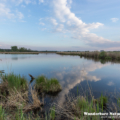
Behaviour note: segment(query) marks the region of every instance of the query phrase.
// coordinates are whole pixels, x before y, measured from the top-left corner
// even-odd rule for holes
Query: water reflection
[[[81,66],[75,66],[71,68],[73,69],[71,69],[67,68],[63,67],[63,71],[59,72],[54,72],[54,73],[59,80],[61,81],[61,86],[62,84],[63,89],[59,95],[58,97],[58,101],[57,101],[60,106],[62,106],[63,105],[65,101],[65,97],[69,92],[69,91],[82,82],[86,80],[91,81],[96,82],[101,80],[101,78],[94,75],[90,75],[89,72],[94,71],[97,69],[100,69],[105,66],[108,66],[109,64],[104,65],[100,63],[96,63],[96,64],[93,63],[89,64],[88,62],[84,64],[84,69],[83,66],[79,65]],[[67,69],[68,69],[70,70],[68,71]],[[77,88],[76,91],[77,93]]]
[[[86,84],[86,79],[91,84],[92,88],[93,91],[97,91],[96,93],[106,90],[109,92],[113,91],[116,88],[119,92],[120,88],[119,86],[120,82],[120,79],[119,81],[120,75],[120,64],[117,63],[111,64],[111,62],[102,62],[105,64],[103,64],[97,59],[80,58],[79,56],[63,56],[55,54],[51,54],[27,55],[11,55],[7,54],[7,55],[2,54],[2,56],[0,53],[0,59],[2,59],[2,61],[0,61],[0,70],[5,70],[6,73],[13,72],[16,74],[19,74],[24,75],[30,82],[30,78],[28,74],[30,74],[35,77],[42,74],[49,78],[57,78],[62,86],[62,90],[58,95],[57,97],[52,97],[53,102],[56,100],[58,104],[62,105],[63,104],[65,100],[65,96],[69,94],[71,92],[76,93],[77,91],[76,86],[82,85],[83,88]],[[9,68],[11,69],[9,72]]]

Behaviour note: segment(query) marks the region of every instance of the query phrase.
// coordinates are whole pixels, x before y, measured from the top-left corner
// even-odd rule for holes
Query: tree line
[[[33,50],[25,48],[26,47],[22,47],[18,48],[17,46],[11,46],[11,49],[0,49],[0,52],[39,52],[37,50]]]

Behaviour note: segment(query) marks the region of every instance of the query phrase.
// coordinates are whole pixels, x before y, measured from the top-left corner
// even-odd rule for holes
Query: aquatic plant
[[[105,95],[104,97],[101,93],[101,96],[98,100],[101,105],[106,106],[106,105],[108,101],[108,99]]]
[[[56,109],[55,108],[55,113],[60,116],[63,117],[67,118],[65,119],[78,120],[82,119],[86,120],[90,119],[95,120],[100,120],[100,116],[93,116],[85,115],[84,112],[92,113],[97,112],[97,110],[97,109],[93,101],[94,100],[89,101],[85,96],[79,96],[81,95],[77,96],[75,99],[72,95],[71,99],[70,97],[68,97],[66,102],[65,102],[63,107],[60,106],[56,104],[54,104]],[[98,112],[100,112],[100,109],[98,109],[99,110]],[[98,106],[99,108],[99,103]]]
[[[50,116],[51,120],[55,120],[55,106],[53,106],[50,110]]]
[[[61,85],[60,85],[58,80],[54,78],[51,78],[50,80],[46,78],[46,77],[42,75],[43,76],[39,76],[34,80],[36,81],[35,84],[35,88],[41,92],[52,93],[59,92],[61,89]]]
[[[2,109],[2,105],[0,105],[0,120],[5,120],[5,117],[6,115],[3,108]]]
[[[18,90],[23,90],[27,89],[28,85],[27,81],[25,77],[21,77],[20,75],[16,75],[12,73],[8,74],[6,74],[1,76],[1,78],[3,81],[2,82],[7,84],[8,85],[8,89],[16,88]]]

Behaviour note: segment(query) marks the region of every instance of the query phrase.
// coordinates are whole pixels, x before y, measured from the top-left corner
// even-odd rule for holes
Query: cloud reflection
[[[62,72],[57,72],[53,73],[57,76],[54,76],[59,79],[63,89],[62,90],[60,94],[58,96],[59,100],[58,98],[57,103],[61,106],[62,106],[65,100],[65,95],[67,95],[71,89],[73,89],[76,85],[81,83],[82,82],[86,80],[91,81],[97,82],[98,81],[102,79],[98,77],[93,75],[90,75],[89,72],[94,71],[98,69],[100,69],[105,66],[109,65],[109,63],[105,64],[106,65],[99,63],[101,62],[99,62],[95,64],[96,63],[92,63],[90,64],[89,62],[84,65],[84,70],[83,67],[79,66],[76,66],[72,67],[71,71],[69,68],[64,69],[66,67],[63,67],[63,70]],[[69,69],[69,72],[68,70]],[[77,93],[77,90],[76,91]]]

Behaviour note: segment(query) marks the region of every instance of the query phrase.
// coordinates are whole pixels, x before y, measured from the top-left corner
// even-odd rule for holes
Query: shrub
[[[104,59],[105,59],[106,55],[106,53],[107,52],[104,51],[100,52],[99,57],[99,58]]]

